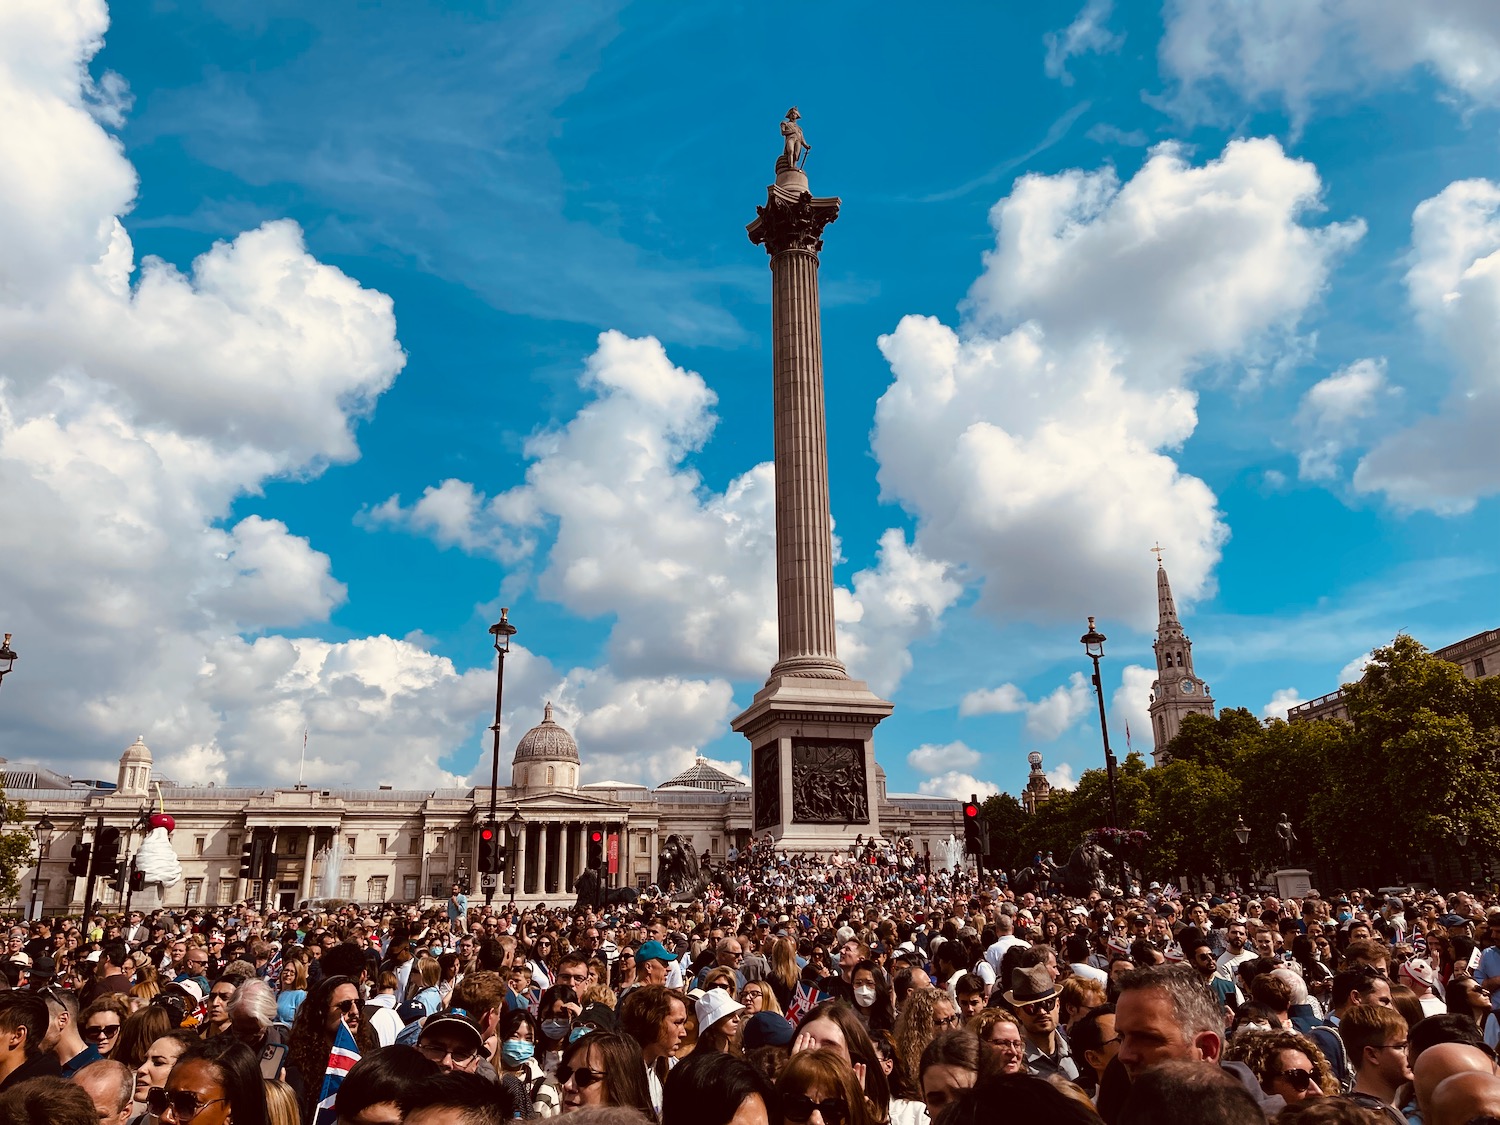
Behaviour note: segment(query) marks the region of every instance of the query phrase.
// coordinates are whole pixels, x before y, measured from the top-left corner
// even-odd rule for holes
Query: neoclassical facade
[[[1457,665],[1467,678],[1478,679],[1500,674],[1500,629],[1490,629],[1432,651],[1433,656]],[[1348,720],[1349,714],[1343,686],[1332,692],[1292,707],[1288,712],[1288,721],[1302,721],[1318,719]]]
[[[133,856],[144,838],[139,822],[143,811],[155,810],[159,782],[162,804],[177,822],[171,841],[183,868],[183,880],[165,893],[165,906],[213,906],[248,899],[285,908],[316,898],[339,898],[364,903],[426,903],[446,897],[451,880],[469,883],[471,897],[483,895],[477,870],[479,827],[489,816],[489,788],[411,790],[184,786],[154,776],[151,750],[140,737],[122,753],[116,783],[78,782],[40,766],[4,765],[5,796],[27,802],[26,827],[31,830],[45,814],[55,829],[39,866],[23,871],[18,908],[58,914],[82,910],[86,881],[67,874],[73,844],[92,840],[100,823],[125,833],[121,856]],[[554,720],[549,703],[541,723],[524,734],[515,747],[509,785],[496,792],[497,820],[518,825],[515,836],[502,827],[509,865],[495,892],[495,900],[570,904],[592,832],[601,832],[612,885],[644,887],[654,881],[659,841],[674,832],[717,859],[749,840],[752,828],[750,789],[702,760],[657,787],[610,781],[580,784],[581,758],[573,736]],[[886,793],[884,772],[876,766],[881,827],[888,837],[911,836],[919,849],[943,855],[938,845],[961,833],[960,802],[944,798]],[[99,879],[93,897],[107,909],[123,906],[126,896]],[[241,878],[242,852],[256,842],[265,866]]]

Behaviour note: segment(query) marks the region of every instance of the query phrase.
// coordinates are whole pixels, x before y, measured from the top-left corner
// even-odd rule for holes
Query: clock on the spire
[[[1183,679],[1180,684],[1180,690],[1185,694],[1193,694],[1196,689],[1196,682],[1192,679]]]

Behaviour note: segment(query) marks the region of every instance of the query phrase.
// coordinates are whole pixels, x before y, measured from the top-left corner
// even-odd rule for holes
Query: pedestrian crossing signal
[[[492,875],[500,873],[504,868],[504,861],[500,848],[498,826],[493,822],[486,822],[481,828],[479,834],[479,850],[478,867],[480,873]]]

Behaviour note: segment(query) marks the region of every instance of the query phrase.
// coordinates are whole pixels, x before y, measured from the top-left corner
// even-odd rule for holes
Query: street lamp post
[[[18,653],[11,649],[10,644],[12,634],[6,632],[3,636],[3,642],[0,642],[0,683],[13,670],[13,666],[18,657]]]
[[[39,886],[42,861],[48,850],[55,828],[45,811],[33,830],[39,848],[33,882],[29,915],[32,920],[39,918],[38,905]]]
[[[505,825],[509,842],[509,850],[507,867],[510,875],[510,905],[514,908],[515,902],[517,874],[515,856],[519,838],[524,825],[524,820],[517,807],[507,820]]]
[[[1240,848],[1241,861],[1243,865],[1242,878],[1242,891],[1249,894],[1251,881],[1248,858],[1248,844],[1252,830],[1245,823],[1242,816],[1238,816],[1236,825],[1233,831]]]
[[[1460,825],[1455,832],[1455,841],[1458,847],[1462,879],[1466,887],[1470,881],[1469,868],[1466,850],[1469,839],[1466,829]]]
[[[1105,705],[1100,670],[1100,661],[1103,656],[1103,644],[1107,638],[1095,628],[1095,618],[1091,615],[1088,619],[1088,632],[1079,638],[1093,664],[1092,682],[1096,691],[1107,772],[1107,784],[1109,804],[1110,827],[1116,830],[1120,828],[1116,792],[1117,762],[1109,742]],[[1120,864],[1121,889],[1123,893],[1129,893],[1124,855],[1117,856]],[[1117,843],[1117,852],[1121,850]]]
[[[492,825],[496,818],[499,759],[501,751],[501,721],[503,698],[503,683],[505,658],[509,651],[510,639],[518,630],[508,622],[508,608],[502,607],[500,620],[489,629],[497,656],[497,689],[493,731],[492,770],[488,819]],[[484,888],[487,908],[492,904],[495,888],[493,875]]]

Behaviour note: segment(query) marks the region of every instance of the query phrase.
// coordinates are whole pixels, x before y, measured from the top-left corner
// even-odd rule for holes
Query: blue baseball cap
[[[651,940],[642,945],[635,954],[635,961],[638,965],[650,961],[674,962],[677,958],[659,941]]]

